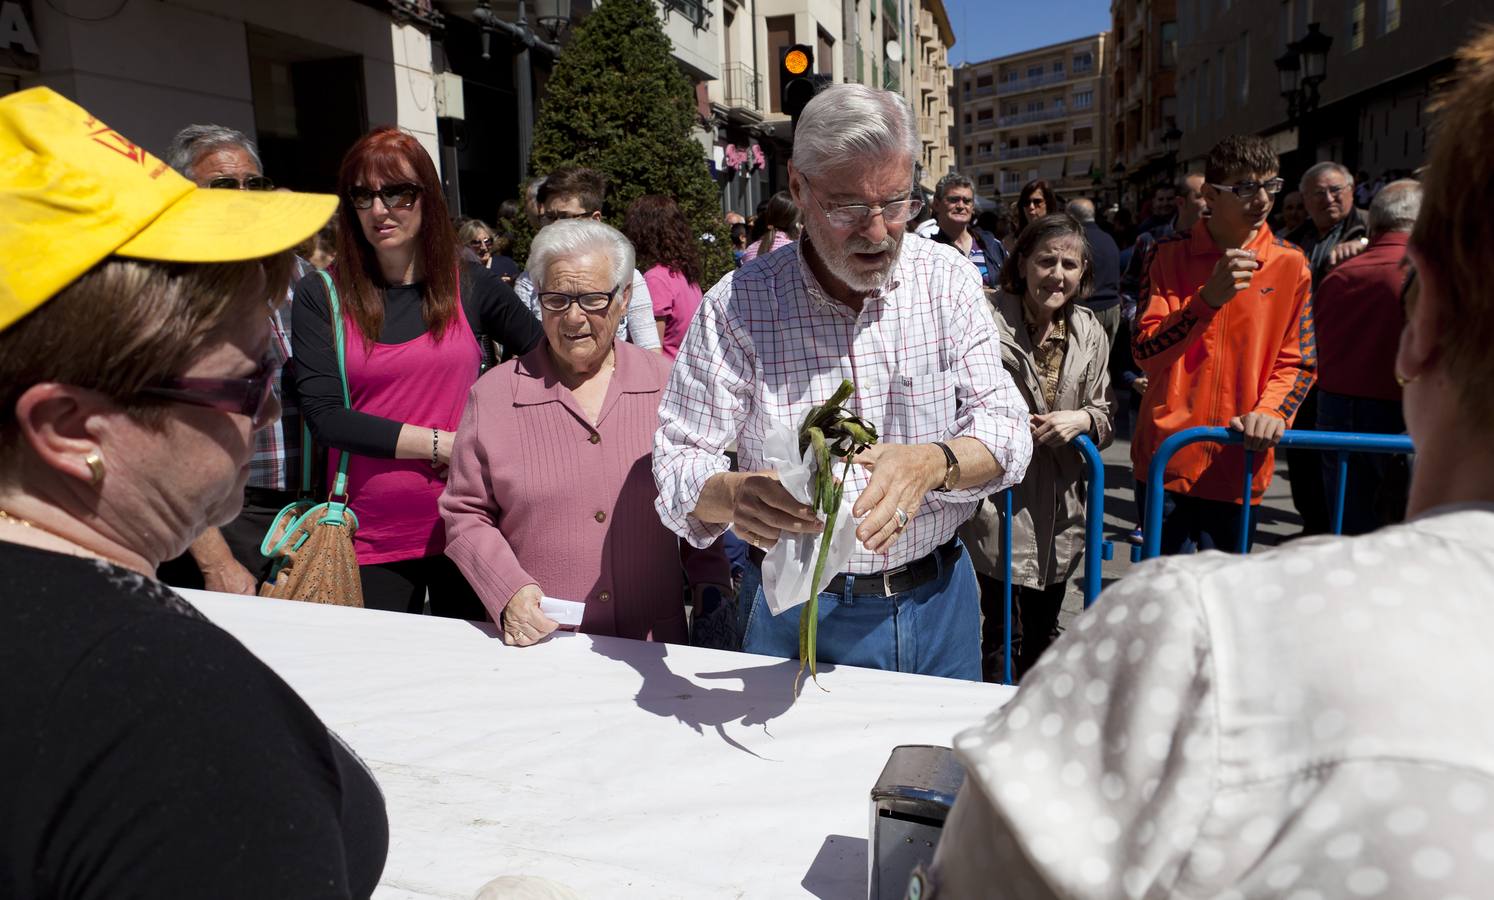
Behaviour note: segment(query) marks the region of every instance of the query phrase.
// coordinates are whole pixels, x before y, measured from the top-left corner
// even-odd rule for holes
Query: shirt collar
[[[514,397],[515,405],[536,405],[551,402],[563,402],[563,397],[570,395],[560,380],[558,371],[550,356],[548,342],[543,339],[538,346],[516,360],[517,382]],[[615,339],[614,371],[608,393],[614,390],[624,393],[657,393],[663,390],[666,380],[657,367],[648,365],[649,359],[639,359],[635,353],[653,353],[635,347],[622,340]]]

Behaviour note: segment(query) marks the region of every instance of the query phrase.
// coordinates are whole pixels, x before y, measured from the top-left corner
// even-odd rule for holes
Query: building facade
[[[922,149],[919,176],[920,185],[931,191],[941,177],[954,169],[956,164],[952,140],[954,117],[952,91],[953,81],[948,55],[956,40],[942,0],[920,0],[913,29],[913,72],[904,91],[917,116]]]
[[[1108,34],[1103,33],[981,62],[964,64],[956,71],[958,168],[975,182],[977,195],[986,205],[1014,199],[1026,182],[1042,178],[1067,197],[1093,193],[1102,180],[1107,160],[1106,59],[1110,44]]]
[[[1180,14],[1179,97],[1182,161],[1198,169],[1210,146],[1229,133],[1257,133],[1269,138],[1282,158],[1282,175],[1292,183],[1314,162],[1331,159],[1375,177],[1397,170],[1414,170],[1424,162],[1428,135],[1427,108],[1439,79],[1453,70],[1453,54],[1479,24],[1494,21],[1494,0],[1270,0],[1266,16],[1255,5],[1237,3],[1231,8],[1184,2]],[[1291,122],[1275,61],[1285,53],[1288,43],[1303,38],[1313,23],[1332,40],[1317,110]]]
[[[1113,160],[1106,174],[1109,183],[1119,192],[1121,201],[1135,210],[1150,194],[1153,185],[1173,179],[1178,165],[1178,102],[1176,88],[1179,46],[1178,0],[1111,0],[1113,50],[1110,56],[1111,144]],[[1234,0],[1234,6],[1243,12],[1249,7],[1258,16],[1261,4],[1271,0]],[[1182,0],[1184,5],[1229,5],[1229,0]]]

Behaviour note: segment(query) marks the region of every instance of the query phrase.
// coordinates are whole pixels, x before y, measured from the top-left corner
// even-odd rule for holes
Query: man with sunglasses
[[[882,441],[856,458],[844,477],[853,528],[849,560],[819,596],[818,659],[826,662],[980,680],[979,590],[968,553],[955,534],[983,498],[1021,480],[1032,454],[1027,407],[1001,363],[998,334],[986,307],[977,271],[964,253],[923,239],[904,240],[907,224],[919,211],[913,176],[920,145],[912,112],[901,95],[856,84],[831,85],[807,104],[795,129],[789,191],[805,217],[796,251],[776,253],[723,278],[705,297],[681,347],[662,401],[653,465],[659,496],[656,505],[665,524],[696,547],[706,547],[730,528],[753,547],[740,594],[743,650],[788,658],[797,657],[800,610],[807,597],[778,597],[790,607],[775,617],[766,605],[762,567],[784,533],[819,534],[821,520],[778,481],[768,435],[797,431],[812,407],[827,401],[846,378],[856,391],[844,406],[878,427]],[[734,472],[725,453],[734,444],[738,463]]]
[[[1145,491],[1149,465],[1163,439],[1194,426],[1228,427],[1244,434],[1244,449],[1254,451],[1253,503],[1259,503],[1273,473],[1273,448],[1296,414],[1315,377],[1316,349],[1311,307],[1311,276],[1303,252],[1273,235],[1266,221],[1280,188],[1277,157],[1265,141],[1255,136],[1235,136],[1223,140],[1208,153],[1203,188],[1211,213],[1188,230],[1162,239],[1151,247],[1134,329],[1133,355],[1150,383],[1142,400],[1132,451],[1138,494]],[[1184,448],[1171,458],[1164,475],[1162,552],[1177,553],[1191,548],[1235,551],[1251,540],[1238,524],[1243,448],[1202,443]]]
[[[226,526],[204,530],[184,555],[163,564],[157,574],[168,584],[234,593],[253,593],[268,574],[270,560],[260,554],[260,544],[275,515],[296,497],[300,465],[300,416],[294,396],[282,388],[292,380],[284,377],[290,363],[290,291],[284,302],[267,310],[272,335],[271,354],[263,367],[261,387],[279,398],[283,409],[279,420],[254,432],[255,446],[241,514]],[[201,188],[233,190],[274,191],[274,183],[264,176],[255,142],[239,131],[219,125],[190,125],[178,132],[169,145],[166,162]],[[290,284],[314,270],[309,263],[297,256]],[[236,397],[224,395],[219,401],[230,405]]]
[[[1006,258],[1006,250],[992,235],[974,224],[976,210],[974,184],[970,177],[951,172],[939,180],[931,203],[937,228],[928,236],[934,241],[955,247],[968,257],[979,273],[984,287],[997,289],[1000,270]]]

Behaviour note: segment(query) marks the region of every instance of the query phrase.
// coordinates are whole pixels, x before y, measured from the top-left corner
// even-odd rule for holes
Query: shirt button
[[[608,591],[603,591],[598,594],[597,599],[600,602],[605,603],[610,600],[610,595]]]
[[[599,434],[593,433],[589,438],[589,442],[594,445],[599,444],[601,439]]]
[[[594,518],[596,522],[601,523],[605,522],[606,518],[606,513],[602,511],[598,511],[594,514]]]

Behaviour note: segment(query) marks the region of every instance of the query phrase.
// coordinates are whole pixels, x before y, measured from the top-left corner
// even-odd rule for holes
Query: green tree
[[[695,91],[675,60],[655,0],[603,0],[574,31],[558,59],[539,112],[530,162],[532,175],[541,175],[567,164],[597,168],[608,177],[607,222],[621,228],[628,205],[644,194],[664,194],[676,200],[697,234],[714,236],[702,244],[705,289],[733,267],[733,257],[720,210],[719,188],[710,175],[701,144],[691,135],[696,115]],[[520,233],[515,251],[526,254],[531,234]]]

